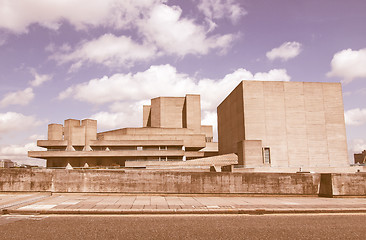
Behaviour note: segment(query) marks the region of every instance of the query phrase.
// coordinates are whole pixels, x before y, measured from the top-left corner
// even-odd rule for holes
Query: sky
[[[28,159],[27,150],[37,150],[36,139],[47,139],[47,124],[60,123],[69,118],[79,119],[92,118],[98,120],[98,131],[142,126],[142,104],[150,104],[150,99],[159,96],[183,96],[190,93],[201,94],[202,124],[214,125],[217,140],[216,108],[241,80],[324,82],[342,82],[348,147],[351,163],[353,153],[366,149],[366,14],[366,0],[161,0],[105,0],[101,1],[79,0],[0,0],[0,159],[11,159],[19,162],[44,165],[44,160]]]

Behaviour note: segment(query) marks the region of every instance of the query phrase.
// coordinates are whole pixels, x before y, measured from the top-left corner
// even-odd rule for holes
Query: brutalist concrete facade
[[[263,168],[281,170],[288,168],[300,169],[304,170],[309,169],[343,168],[349,166],[347,151],[347,147],[341,84],[337,83],[293,82],[253,81],[242,81],[217,108],[218,120],[219,154],[237,153],[238,157],[238,164],[256,170]]]
[[[217,151],[217,143],[212,142],[213,138],[212,126],[201,125],[200,95],[187,95],[183,97],[162,97],[151,99],[151,105],[143,107],[143,128],[126,128],[97,133],[97,121],[90,119],[79,120],[71,119],[65,120],[64,124],[49,124],[48,129],[48,140],[38,140],[36,145],[46,148],[48,151],[31,151],[27,154],[31,157],[47,159],[47,167],[65,167],[69,164],[73,167],[113,166],[144,167],[149,163],[159,161],[181,161],[216,155]]]

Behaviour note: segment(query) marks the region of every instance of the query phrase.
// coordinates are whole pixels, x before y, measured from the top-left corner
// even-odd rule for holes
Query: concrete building
[[[71,119],[65,120],[64,124],[49,124],[48,129],[48,140],[37,140],[37,145],[47,149],[47,151],[28,151],[28,157],[47,159],[47,167],[65,167],[69,164],[73,167],[111,166],[142,167],[158,161],[182,161],[217,155],[217,143],[213,143],[213,131],[212,126],[201,125],[200,95],[187,95],[183,97],[159,97],[151,100],[151,105],[143,106],[143,128],[126,128],[97,133],[97,121],[90,119],[79,120]]]
[[[301,169],[307,171],[318,171],[348,167],[347,147],[343,105],[341,83],[290,82],[256,81],[242,81],[217,108],[218,120],[219,154],[237,153],[238,157],[238,165],[254,171],[295,171]]]
[[[366,150],[362,151],[362,153],[354,154],[354,163],[357,164],[366,164]]]
[[[15,166],[15,163],[12,161],[8,159],[4,159],[0,160],[0,168],[11,168]]]

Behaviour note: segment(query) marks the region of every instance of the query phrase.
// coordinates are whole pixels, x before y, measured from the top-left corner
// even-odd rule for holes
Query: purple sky
[[[362,0],[241,0],[149,0],[139,1],[131,0],[77,1],[55,0],[51,1],[35,0],[0,0],[0,159],[27,160],[26,156],[28,149],[36,149],[36,139],[46,139],[48,123],[63,123],[63,119],[74,118],[78,119],[93,118],[98,120],[98,131],[127,127],[142,126],[142,104],[149,104],[149,99],[159,96],[183,96],[187,93],[200,93],[201,97],[203,124],[213,124],[216,128],[216,107],[241,80],[317,81],[322,82],[342,82],[343,88],[349,154],[366,149],[366,38],[366,2]]]

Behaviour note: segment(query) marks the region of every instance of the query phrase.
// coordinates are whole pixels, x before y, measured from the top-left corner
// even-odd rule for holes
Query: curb
[[[60,215],[127,215],[156,215],[173,214],[177,215],[190,214],[244,214],[253,215],[276,214],[322,214],[327,213],[331,214],[340,213],[366,213],[366,209],[362,208],[363,209],[195,209],[197,210],[191,209],[126,209],[118,210],[114,209],[106,210],[94,209],[77,210],[79,209],[71,210],[28,210],[6,209],[1,210],[3,215],[8,214],[31,215],[35,214],[44,215],[53,215],[51,214]]]
[[[11,203],[3,205],[0,205],[0,209],[3,212],[9,208],[10,208],[21,205],[34,203],[45,198],[47,198],[51,196],[51,194],[37,193],[34,194],[34,195],[22,198]],[[0,213],[1,215],[1,211]]]

